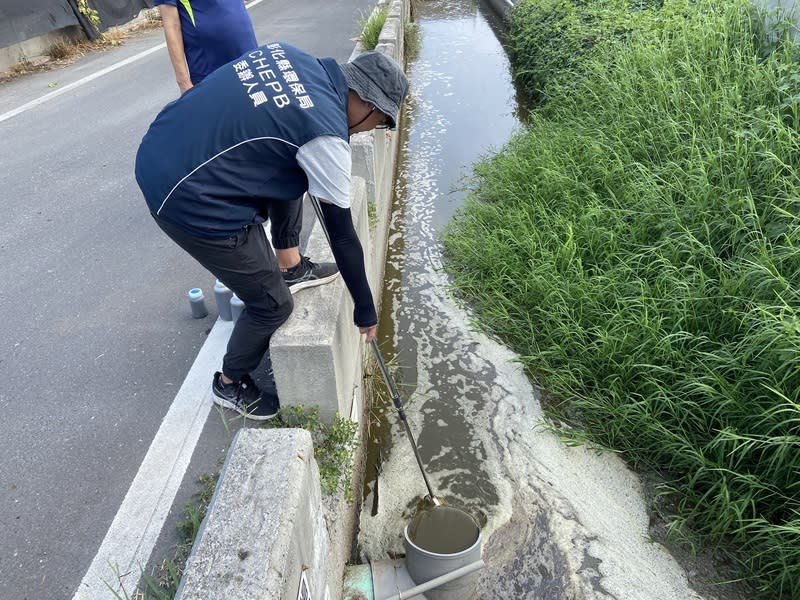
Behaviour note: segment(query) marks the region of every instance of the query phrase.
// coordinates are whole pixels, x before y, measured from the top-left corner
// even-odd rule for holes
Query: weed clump
[[[319,416],[319,407],[315,406],[308,408],[301,405],[281,408],[275,421],[268,424],[269,427],[286,427],[301,428],[310,432],[314,446],[314,455],[319,468],[321,489],[328,494],[334,494],[342,490],[347,501],[351,503],[353,499],[352,482],[353,453],[360,443],[357,437],[358,426],[356,422],[336,414],[330,424],[323,422]]]
[[[687,19],[700,17],[702,13],[688,0],[519,0],[508,17],[507,48],[514,66],[513,77],[527,98],[539,103],[547,98],[549,85],[558,79],[562,84],[568,81],[579,82],[585,75],[585,70],[599,52],[616,52],[630,40],[636,38],[638,43],[656,43],[664,33],[682,28]]]
[[[74,53],[74,44],[64,40],[60,40],[56,42],[48,49],[47,54],[52,60],[62,60],[71,57]]]
[[[379,5],[371,11],[369,15],[362,15],[358,23],[360,32],[359,42],[364,50],[374,50],[378,43],[379,37],[388,14],[388,9],[387,5]]]

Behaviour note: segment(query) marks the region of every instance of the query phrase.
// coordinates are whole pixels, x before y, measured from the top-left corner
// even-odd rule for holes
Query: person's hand
[[[359,327],[359,333],[366,334],[365,343],[369,344],[376,337],[378,325],[377,324],[369,327]]]
[[[184,80],[179,80],[177,81],[178,85],[181,95],[193,87],[191,80],[186,79]]]

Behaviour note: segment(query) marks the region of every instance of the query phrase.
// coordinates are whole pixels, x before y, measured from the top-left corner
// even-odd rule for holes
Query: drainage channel
[[[498,505],[498,490],[487,455],[495,447],[485,389],[498,378],[491,361],[480,358],[469,335],[468,315],[453,304],[448,292],[449,279],[442,269],[440,231],[463,199],[463,192],[455,189],[477,157],[506,142],[518,123],[514,115],[515,101],[507,60],[495,32],[496,18],[490,10],[471,0],[416,2],[414,18],[418,34],[419,52],[409,60],[410,98],[407,102],[387,260],[379,343],[393,369],[422,458],[435,481],[435,492],[469,510],[484,525],[488,519],[485,508]],[[427,493],[410,449],[399,428],[392,404],[374,406],[370,431],[370,447],[360,545],[367,554],[393,551],[397,540],[373,533],[371,524],[390,519],[395,523],[377,526],[388,535],[402,530],[401,521],[416,513],[418,499]],[[403,494],[390,483],[397,475],[406,479]]]
[[[498,476],[501,457],[497,453],[502,444],[492,426],[493,406],[497,401],[488,390],[501,390],[503,378],[494,364],[503,360],[492,356],[470,332],[469,315],[453,303],[448,290],[449,279],[442,269],[440,231],[465,197],[459,186],[479,156],[503,145],[517,126],[515,91],[510,78],[507,58],[497,36],[501,34],[500,18],[486,5],[470,0],[435,0],[415,3],[418,49],[409,61],[410,98],[407,104],[387,260],[379,344],[392,366],[422,458],[435,483],[432,488],[449,504],[468,512],[483,527],[508,520],[508,509],[501,500],[508,484]],[[375,560],[404,554],[402,535],[405,524],[418,513],[427,491],[391,402],[373,406],[364,502],[358,546],[362,561]]]
[[[459,305],[448,291],[449,279],[442,266],[441,230],[464,199],[463,183],[473,162],[503,145],[519,125],[515,93],[501,40],[502,22],[487,4],[473,0],[422,0],[414,4],[419,47],[409,61],[410,98],[407,104],[388,249],[379,344],[402,395],[406,413],[436,497],[472,516],[482,529],[484,567],[477,585],[477,598],[623,598],[627,600],[686,600],[703,597],[691,588],[685,571],[662,546],[651,541],[641,483],[616,456],[564,445],[542,426],[543,416],[537,394],[508,349],[476,331],[467,308]],[[355,555],[361,563],[386,566],[406,554],[403,530],[425,506],[426,487],[392,402],[375,403],[371,412],[367,472]]]

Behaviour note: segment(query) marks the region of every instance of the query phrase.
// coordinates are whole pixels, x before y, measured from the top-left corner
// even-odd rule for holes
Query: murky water
[[[539,397],[508,349],[474,330],[469,311],[456,303],[448,291],[449,280],[442,266],[441,229],[464,199],[463,178],[478,158],[502,146],[517,127],[515,95],[494,12],[476,0],[417,0],[414,20],[419,30],[420,52],[408,62],[411,97],[406,111],[389,244],[379,338],[381,349],[399,386],[408,418],[435,495],[473,515],[482,526],[483,557],[488,565],[481,572],[479,598],[682,600],[719,597],[713,594],[699,595],[689,586],[685,572],[660,545],[650,542],[647,511],[639,481],[615,455],[566,445],[544,427]],[[402,529],[425,506],[426,486],[393,405],[388,401],[373,407],[366,483],[356,552],[361,560],[378,561],[403,554]]]
[[[485,520],[484,507],[496,504],[498,499],[483,438],[488,432],[486,412],[486,386],[497,378],[490,362],[477,361],[464,334],[468,327],[466,316],[458,313],[447,293],[448,280],[441,266],[440,230],[464,198],[463,179],[479,156],[505,143],[518,123],[514,115],[516,105],[507,60],[493,29],[497,16],[473,0],[418,1],[415,16],[420,42],[419,53],[407,65],[412,94],[405,115],[406,137],[402,144],[396,198],[388,252],[380,345],[385,356],[391,363],[424,461],[437,495],[473,509],[479,519]],[[386,464],[388,452],[412,454],[406,438],[396,424],[393,406],[376,407],[378,422],[372,429],[372,439],[380,448],[380,457],[373,452],[369,490],[375,490],[374,472]],[[415,510],[414,492],[425,492],[423,480],[415,466],[407,472],[410,495],[397,519]],[[378,480],[378,496],[365,498],[367,512],[385,511],[389,497],[398,495]]]
[[[498,378],[492,362],[481,357],[469,333],[468,315],[456,306],[448,294],[449,281],[442,268],[440,231],[464,198],[463,179],[480,156],[505,144],[518,122],[515,116],[516,103],[506,56],[497,36],[498,17],[475,0],[419,1],[414,19],[418,27],[419,51],[408,63],[411,96],[406,111],[386,269],[379,341],[385,357],[390,363],[435,494],[471,512],[482,524],[488,520],[487,510],[498,504],[498,493],[493,478],[494,462],[489,456],[496,444],[486,438],[492,436],[487,407]],[[367,520],[387,521],[386,528],[401,532],[407,518],[416,512],[419,500],[427,491],[391,402],[375,407],[362,532],[370,529]],[[398,551],[399,538],[362,536],[361,549],[369,555]],[[393,489],[393,473],[403,473],[402,490]]]
[[[480,537],[480,533],[477,523],[466,513],[453,507],[441,505],[431,510],[420,511],[407,527],[407,538],[417,547],[428,552],[445,555],[451,555],[460,553],[476,545]]]

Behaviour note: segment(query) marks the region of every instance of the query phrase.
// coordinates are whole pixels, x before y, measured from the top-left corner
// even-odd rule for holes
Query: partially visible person
[[[162,20],[168,51],[179,89],[182,94],[201,81],[214,70],[258,46],[250,17],[242,0],[153,0],[153,4],[158,7]]]
[[[354,323],[370,342],[377,332],[377,314],[365,271],[363,251],[350,214],[351,135],[381,127],[394,128],[408,88],[407,80],[399,64],[379,52],[367,52],[340,66],[333,58],[316,58],[284,42],[273,42],[247,53],[213,72],[203,83],[166,106],[151,125],[137,152],[135,175],[155,222],[166,234],[244,301],[245,306],[232,331],[220,371],[214,374],[212,388],[214,402],[257,421],[275,416],[280,403],[275,395],[261,394],[251,376],[268,350],[271,336],[288,318],[293,308],[292,289],[322,283],[336,276],[337,266],[354,301]],[[269,218],[273,228],[273,243],[282,230],[293,231],[301,212],[301,196],[306,192],[319,200],[335,261],[328,274],[302,256],[294,269],[284,270],[268,242],[262,223]],[[283,239],[274,247],[297,245],[297,239]]]

